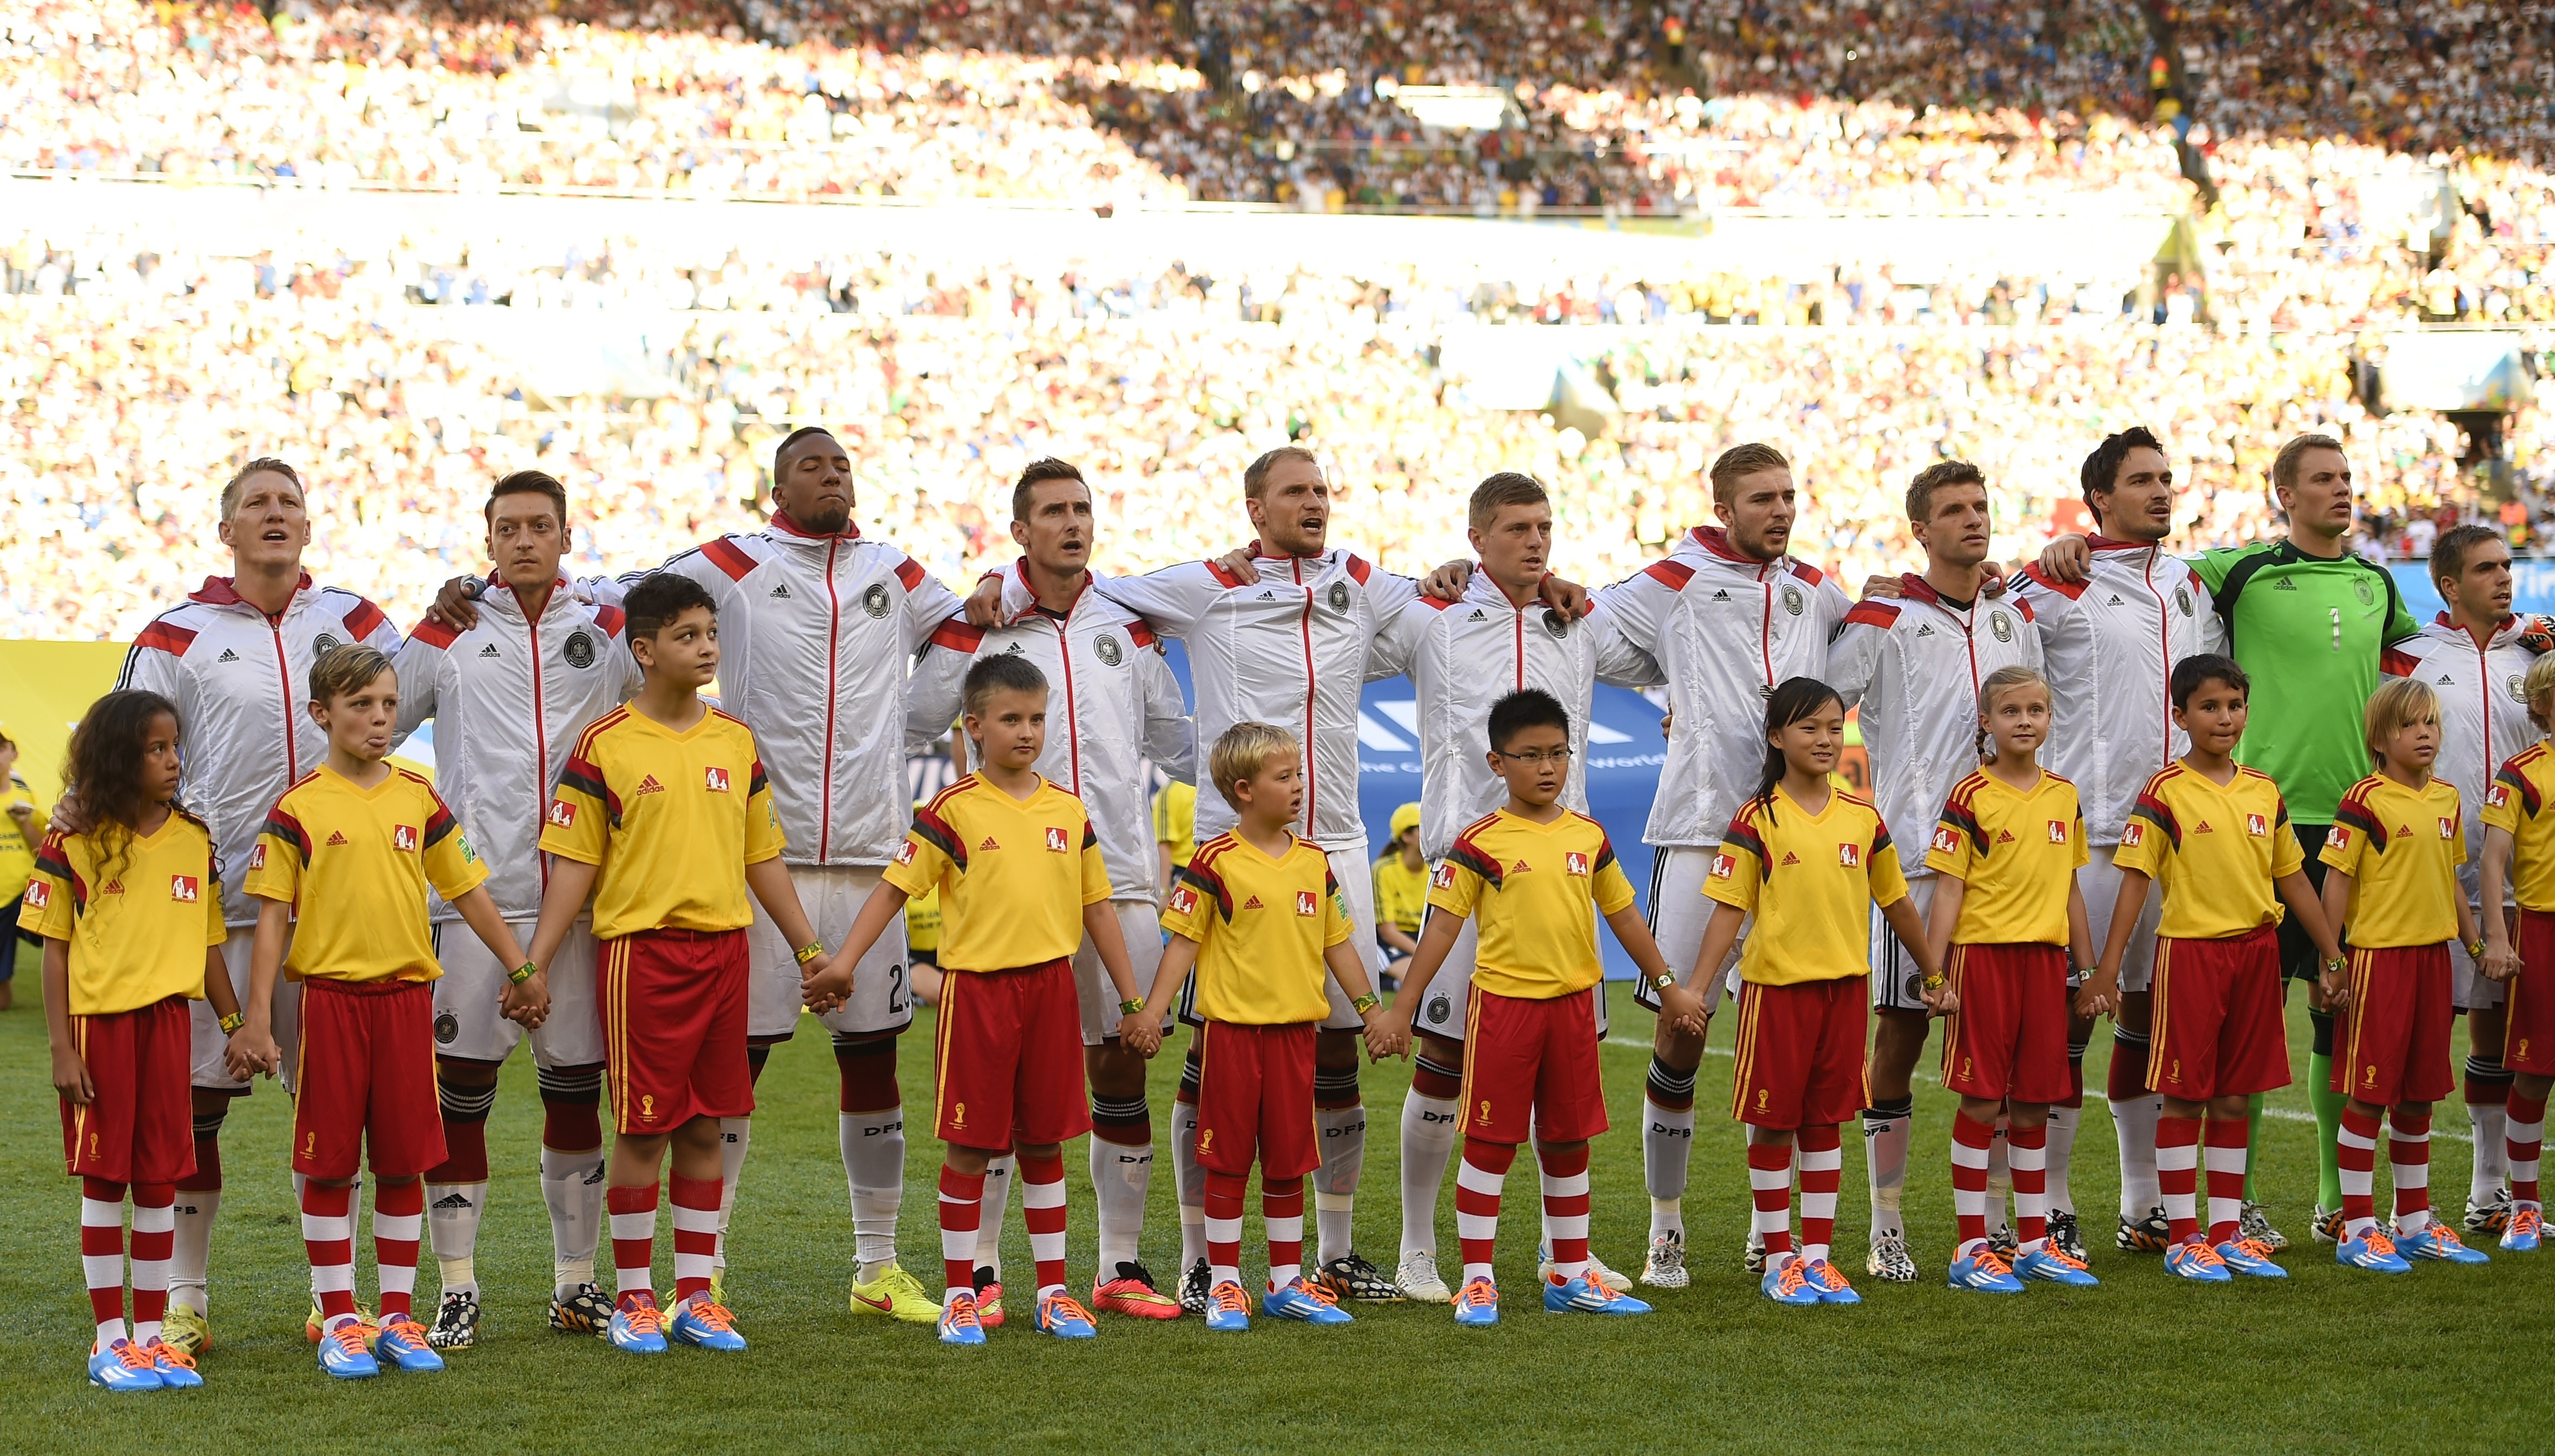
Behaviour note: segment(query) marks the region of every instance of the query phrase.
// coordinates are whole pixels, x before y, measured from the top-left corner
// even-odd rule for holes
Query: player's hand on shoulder
[[[468,631],[477,624],[477,602],[484,583],[478,576],[455,576],[442,584],[428,610],[429,619],[455,631]]]
[[[52,1082],[59,1095],[65,1101],[75,1106],[86,1106],[93,1100],[94,1088],[82,1058],[71,1047],[56,1047],[52,1054]]]
[[[1003,582],[1000,573],[989,573],[981,578],[962,605],[962,615],[970,625],[979,628],[991,628],[999,624]]]
[[[1420,587],[1422,593],[1437,600],[1450,602],[1460,599],[1467,587],[1472,569],[1472,562],[1460,559],[1446,562],[1433,570],[1421,580]]]
[[[1540,584],[1540,595],[1546,606],[1570,620],[1583,618],[1593,611],[1594,603],[1592,594],[1580,584],[1547,572]]]
[[[2085,581],[2089,577],[2090,549],[2087,538],[2080,534],[2070,533],[2055,538],[2040,553],[2037,564],[2042,573],[2060,583],[2073,584]]]
[[[87,833],[93,826],[80,804],[75,789],[65,789],[57,799],[49,815],[52,830],[69,838]]]
[[[1982,563],[1983,578],[1981,592],[1984,597],[1996,598],[2004,596],[2010,586],[2010,577],[2006,566],[1993,558]]]
[[[1861,594],[1862,600],[1895,600],[1904,596],[1904,587],[1896,575],[1877,574],[1866,579]]]

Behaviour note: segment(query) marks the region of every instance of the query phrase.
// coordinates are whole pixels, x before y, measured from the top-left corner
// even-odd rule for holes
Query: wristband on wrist
[[[1122,1016],[1133,1016],[1142,1013],[1146,1007],[1145,1001],[1141,998],[1132,998],[1123,999],[1119,1006]]]
[[[1655,991],[1663,992],[1668,989],[1674,988],[1677,984],[1676,979],[1672,973],[1663,971],[1648,978],[1651,985]]]
[[[221,1031],[225,1035],[236,1033],[244,1025],[245,1019],[243,1014],[236,1012],[219,1018],[218,1024]]]
[[[509,982],[516,985],[523,984],[539,971],[538,965],[529,960],[508,973]]]
[[[794,953],[796,963],[803,966],[820,957],[823,953],[821,942],[812,942],[797,949]]]
[[[2487,941],[2480,937],[2468,945],[2467,949],[2471,959],[2479,963],[2484,959],[2487,947]]]
[[[1946,982],[1946,977],[1939,972],[1924,978],[1921,984],[1923,988],[1927,990],[1940,989]]]
[[[1381,1005],[1381,996],[1371,992],[1352,1000],[1352,1009],[1356,1014],[1363,1016]]]

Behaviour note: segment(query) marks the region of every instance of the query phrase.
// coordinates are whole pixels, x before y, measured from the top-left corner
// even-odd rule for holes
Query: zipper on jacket
[[[816,861],[820,865],[830,863],[830,791],[835,766],[832,753],[838,696],[839,648],[839,601],[834,568],[839,546],[838,538],[829,541],[824,573],[829,606],[827,650],[827,693],[823,747],[820,765],[820,822]]]

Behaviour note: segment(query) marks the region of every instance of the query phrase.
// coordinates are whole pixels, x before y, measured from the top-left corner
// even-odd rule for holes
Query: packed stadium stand
[[[1561,486],[1562,568],[1592,582],[1624,575],[1706,513],[1697,472],[1719,447],[1763,437],[1793,453],[1808,497],[1799,549],[1855,579],[1910,559],[1896,499],[1912,471],[1946,454],[1978,459],[1996,486],[2000,549],[2019,552],[2071,523],[2076,461],[2101,432],[2141,422],[2164,434],[2193,493],[2187,543],[2251,539],[2271,521],[2260,473],[2279,440],[2309,426],[2341,431],[2361,457],[2372,549],[2408,549],[2441,520],[2485,511],[2526,548],[2539,541],[2550,417],[2530,369],[2555,341],[2548,5],[2126,3],[1641,4],[793,3],[313,8],[0,0],[0,635],[126,635],[213,566],[211,486],[250,455],[294,458],[314,478],[315,567],[413,618],[436,580],[479,563],[477,501],[493,473],[538,462],[576,491],[580,564],[623,568],[754,521],[770,440],[820,420],[855,445],[865,522],[954,581],[1011,553],[998,488],[1036,454],[1075,457],[1102,482],[1104,562],[1145,567],[1237,545],[1239,465],[1269,444],[1300,437],[1335,461],[1343,540],[1399,568],[1461,551],[1455,504],[1488,471],[1527,467]],[[2490,417],[2413,403],[2410,338],[2446,336],[2518,359]]]

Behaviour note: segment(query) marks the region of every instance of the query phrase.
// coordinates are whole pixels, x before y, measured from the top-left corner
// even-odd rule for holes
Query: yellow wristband
[[[804,965],[820,957],[824,953],[820,942],[813,942],[800,948],[795,953],[796,964]]]
[[[1352,1001],[1352,1008],[1355,1013],[1361,1016],[1381,1005],[1381,996],[1371,992]]]
[[[1922,987],[1927,990],[1940,989],[1946,982],[1946,977],[1938,973],[1922,980]]]
[[[511,984],[522,985],[540,971],[536,963],[527,961],[507,974]]]
[[[243,1014],[235,1012],[218,1019],[219,1028],[224,1034],[236,1033],[244,1025],[245,1019]]]

